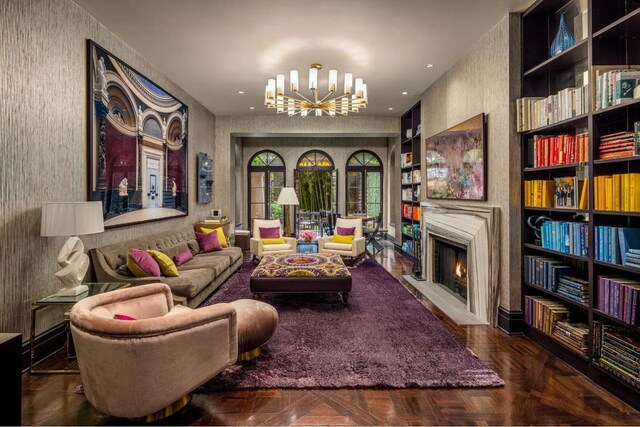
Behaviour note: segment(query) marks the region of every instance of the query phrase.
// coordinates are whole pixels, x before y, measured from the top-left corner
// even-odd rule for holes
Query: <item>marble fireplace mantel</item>
[[[440,205],[428,202],[422,202],[422,230],[424,254],[424,269],[426,281],[433,281],[433,239],[438,238],[457,243],[467,248],[467,275],[468,285],[467,308],[481,320],[495,326],[497,322],[499,295],[500,252],[499,239],[500,232],[499,219],[500,211],[498,207],[483,205]]]

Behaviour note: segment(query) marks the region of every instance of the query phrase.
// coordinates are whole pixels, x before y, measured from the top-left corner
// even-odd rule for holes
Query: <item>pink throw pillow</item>
[[[176,266],[180,266],[193,259],[193,255],[189,249],[185,249],[185,250],[179,253],[174,256],[174,260],[176,264]]]
[[[122,314],[115,314],[114,317],[114,319],[119,320],[128,320],[126,321],[138,320],[134,317]]]
[[[151,255],[145,251],[133,248],[130,248],[128,256],[135,264],[140,269],[149,276],[154,277],[161,277],[161,271],[159,265]],[[134,266],[128,263],[129,267],[134,273],[138,277],[145,277],[141,272],[137,273],[133,270]]]
[[[355,234],[355,227],[344,227],[338,226],[337,229],[337,234],[343,236],[351,236]]]
[[[259,227],[260,237],[261,238],[280,238],[280,227]]]
[[[196,232],[196,237],[198,241],[200,248],[200,253],[206,253],[215,251],[219,251],[223,250],[218,237],[218,233],[210,233],[208,234]]]

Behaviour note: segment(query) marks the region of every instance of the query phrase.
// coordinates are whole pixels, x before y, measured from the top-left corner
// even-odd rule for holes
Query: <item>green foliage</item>
[[[331,210],[331,171],[300,171],[298,174],[299,195],[300,209],[313,212],[317,212],[321,210]]]

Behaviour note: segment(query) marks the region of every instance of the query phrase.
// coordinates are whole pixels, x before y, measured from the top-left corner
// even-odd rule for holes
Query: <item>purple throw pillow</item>
[[[119,320],[125,320],[129,321],[136,320],[138,319],[136,318],[128,315],[122,314],[114,314],[114,319]]]
[[[351,236],[355,234],[355,227],[344,227],[338,226],[336,232],[338,235],[345,236]]]
[[[280,238],[280,227],[259,227],[260,237],[261,238]]]
[[[161,271],[159,265],[151,255],[145,251],[133,248],[131,248],[128,255],[134,263],[151,277],[161,277]]]
[[[180,266],[193,259],[193,255],[190,250],[191,249],[185,249],[185,250],[179,253],[174,256],[174,260],[176,264],[176,266]]]
[[[196,232],[196,237],[198,241],[200,248],[200,253],[205,253],[217,251],[221,251],[222,247],[218,238],[218,233],[210,233],[208,234]]]

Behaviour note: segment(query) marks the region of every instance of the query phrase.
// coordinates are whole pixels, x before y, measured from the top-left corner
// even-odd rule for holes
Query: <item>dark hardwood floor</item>
[[[530,424],[640,425],[640,413],[603,390],[568,365],[523,336],[510,336],[489,326],[457,326],[427,301],[427,306],[476,354],[506,382],[505,387],[486,389],[412,389],[266,390],[194,394],[191,403],[182,411],[159,423],[169,425],[423,425],[429,424],[518,425]],[[55,375],[33,376],[25,374],[23,378],[22,421],[24,425],[70,425],[131,424],[131,421],[108,417],[95,410],[81,394],[73,394],[81,378],[77,375]],[[397,277],[411,272],[411,264],[387,246],[375,259]],[[62,358],[52,357],[48,365],[59,364]]]

